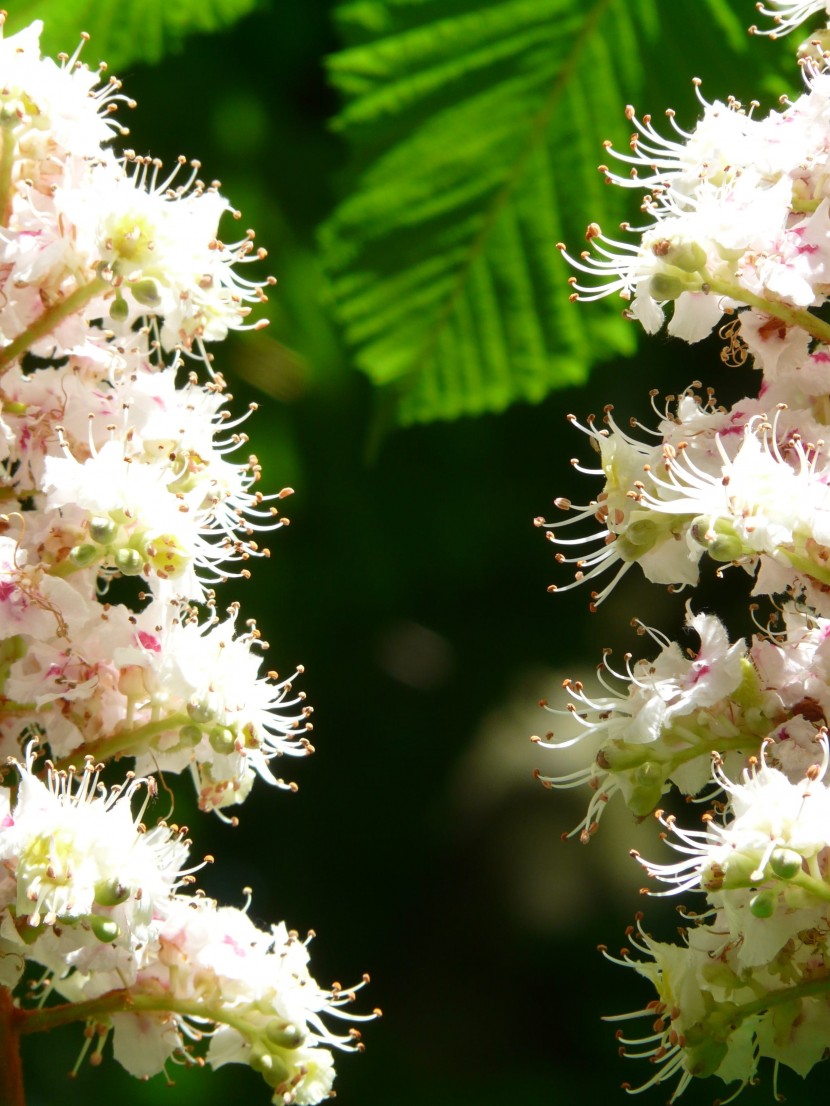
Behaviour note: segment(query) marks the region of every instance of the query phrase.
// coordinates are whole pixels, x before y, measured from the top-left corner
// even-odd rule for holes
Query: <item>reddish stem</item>
[[[19,1022],[20,1012],[14,1005],[11,992],[5,988],[0,987],[0,1106],[25,1106],[19,1035]]]

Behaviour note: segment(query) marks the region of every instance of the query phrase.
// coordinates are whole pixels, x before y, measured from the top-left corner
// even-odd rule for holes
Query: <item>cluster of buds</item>
[[[191,864],[186,829],[150,820],[160,773],[190,773],[200,808],[233,822],[226,810],[244,801],[256,779],[291,789],[272,769],[277,757],[309,754],[310,710],[289,678],[262,669],[263,642],[253,620],[238,630],[238,603],[219,616],[214,585],[249,574],[248,561],[268,554],[258,538],[285,525],[276,506],[291,490],[262,494],[258,459],[243,452],[248,438],[225,406],[230,397],[206,344],[265,323],[249,317],[273,280],[243,279],[239,266],[265,258],[249,231],[228,245],[218,237],[220,221],[239,218],[213,184],[202,183],[195,161],[164,172],[159,162],[112,148],[127,130],[116,121],[118,107],[131,106],[118,81],[84,65],[77,53],[54,62],[39,55],[39,23],[0,41],[0,748],[0,1035],[34,1032],[77,1020],[87,1025],[84,1050],[97,1062],[110,1035],[115,1057],[131,1074],[146,1078],[176,1063],[247,1063],[262,1074],[277,1103],[313,1104],[332,1093],[333,1049],[359,1049],[357,1028],[335,1033],[325,1019],[361,1020],[344,1010],[357,988],[322,990],[309,973],[307,944],[281,925],[259,930],[244,909],[224,907],[190,888],[202,864]],[[105,763],[127,758],[134,766],[120,785],[103,782]]]
[[[725,409],[698,382],[654,409],[657,426],[622,429],[610,408],[580,425],[600,459],[596,468],[577,467],[604,482],[595,498],[580,507],[560,497],[556,521],[535,520],[576,576],[551,591],[588,584],[594,610],[635,562],[651,582],[692,590],[710,565],[719,574],[741,567],[752,579],[752,595],[771,604],[767,619],[751,608],[758,633],[733,642],[722,621],[687,600],[687,625],[700,641],[690,650],[636,621],[658,648],[654,659],[602,657],[597,689],[566,679],[567,703],[547,709],[571,719],[577,736],[534,738],[543,748],[585,747],[589,763],[576,771],[536,774],[547,788],[588,788],[587,812],[572,833],[586,843],[598,829],[603,809],[617,794],[638,819],[654,813],[675,861],[651,861],[633,853],[652,881],[646,893],[663,896],[696,892],[705,898],[703,909],[685,910],[681,944],[661,944],[637,921],[617,961],[653,982],[658,997],[630,1015],[649,1019],[645,1038],[617,1031],[622,1054],[647,1058],[655,1070],[635,1090],[674,1079],[673,1101],[695,1077],[715,1075],[738,1089],[755,1080],[763,1057],[805,1076],[830,1050],[830,327],[824,308],[830,299],[830,57],[830,26],[808,38],[799,51],[805,91],[763,118],[756,103],[706,102],[694,82],[703,111],[697,125],[685,132],[668,111],[670,136],[628,108],[634,131],[629,152],[607,151],[631,170],[627,176],[599,166],[609,183],[644,189],[644,225],[614,240],[591,223],[588,250],[576,257],[559,247],[581,276],[571,278],[574,300],[594,300],[616,292],[626,301],[625,314],[653,334],[668,320],[668,333],[694,343],[719,328],[722,366],[753,365],[760,377],[758,392]],[[824,2],[769,0],[757,10],[772,23],[752,31],[781,37],[811,15],[830,10]],[[704,809],[698,828],[684,828],[662,808],[674,792]]]

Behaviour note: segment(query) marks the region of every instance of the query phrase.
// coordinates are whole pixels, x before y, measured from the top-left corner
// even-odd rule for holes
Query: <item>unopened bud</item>
[[[100,551],[96,546],[89,544],[81,544],[73,547],[70,552],[70,558],[74,564],[80,568],[84,568],[96,562],[100,555]]]
[[[737,560],[743,555],[744,549],[743,544],[737,535],[720,535],[708,546],[708,553],[713,560],[723,563],[730,562]]]
[[[640,519],[631,523],[625,530],[625,539],[634,546],[642,548],[644,552],[652,547],[663,532],[661,527],[652,519]]]
[[[116,566],[124,576],[135,576],[140,575],[143,569],[144,560],[140,553],[136,550],[125,546],[117,551],[114,558]]]
[[[705,516],[697,516],[690,525],[690,534],[694,541],[703,546],[714,560],[721,562],[729,562],[739,559],[745,552],[743,542],[736,532],[731,522],[726,519],[715,519]]]
[[[655,300],[659,302],[677,299],[683,292],[688,290],[687,285],[679,278],[667,273],[656,273],[648,280],[648,294]]]
[[[118,531],[118,525],[110,518],[106,516],[95,516],[90,519],[88,528],[90,537],[97,543],[101,545],[109,545],[114,539]]]
[[[154,308],[159,306],[161,302],[157,284],[154,280],[147,278],[130,285],[130,290],[136,302],[143,306]]]
[[[760,919],[771,917],[774,914],[777,902],[777,896],[773,890],[763,890],[751,898],[750,903],[750,910],[753,916]]]
[[[215,722],[219,719],[221,711],[220,702],[216,696],[208,694],[200,697],[193,697],[187,704],[186,710],[191,719],[196,723],[203,724]]]
[[[694,241],[681,241],[672,244],[670,249],[665,256],[665,260],[674,266],[688,273],[697,273],[705,267],[707,260],[706,252],[700,244]]]
[[[111,304],[109,314],[112,319],[117,322],[125,321],[129,314],[129,307],[122,295],[118,294]]]
[[[252,1069],[262,1075],[268,1085],[275,1088],[287,1081],[290,1074],[287,1064],[278,1056],[269,1052],[254,1051],[250,1056],[249,1064]]]
[[[120,929],[116,922],[109,918],[101,915],[91,914],[87,920],[91,930],[95,937],[103,943],[108,943],[116,940],[120,933]]]
[[[274,1019],[267,1024],[265,1031],[268,1041],[277,1046],[290,1049],[298,1047],[306,1037],[296,1025]]]
[[[111,907],[119,905],[127,900],[130,895],[130,890],[117,879],[113,878],[109,880],[102,880],[96,883],[94,891],[95,902],[104,907]]]
[[[179,736],[180,744],[193,747],[200,742],[202,735],[201,729],[196,725],[183,725],[179,731]]]
[[[781,880],[791,880],[802,870],[803,866],[802,856],[794,850],[786,848],[778,848],[773,851],[769,861],[769,869]]]
[[[235,743],[235,738],[232,731],[223,727],[215,727],[209,733],[209,743],[216,753],[223,755],[227,755],[234,751]]]

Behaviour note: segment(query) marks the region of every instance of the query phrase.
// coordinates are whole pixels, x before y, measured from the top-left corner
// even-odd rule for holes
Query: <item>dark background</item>
[[[292,485],[291,527],[271,538],[272,560],[256,564],[251,584],[227,586],[219,601],[238,599],[272,644],[268,663],[284,672],[304,663],[303,685],[315,710],[315,757],[283,766],[301,785],[297,796],[257,786],[235,830],[193,812],[184,787],[175,818],[189,823],[197,852],[217,855],[199,883],[223,901],[242,904],[244,885],[254,888],[252,916],[263,924],[282,918],[302,932],[316,929],[311,962],[320,983],[373,977],[357,1008],[384,1007],[384,1019],[365,1028],[366,1055],[338,1057],[337,1092],[343,1106],[443,1104],[622,1102],[621,1081],[644,1082],[654,1069],[617,1058],[613,1029],[599,1017],[637,1008],[653,996],[647,984],[602,960],[595,946],[624,944],[624,928],[645,904],[651,932],[670,940],[677,925],[673,904],[643,903],[640,870],[626,853],[634,844],[657,855],[657,829],[614,809],[590,846],[559,839],[582,818],[586,795],[545,791],[531,776],[535,766],[554,774],[569,767],[528,740],[556,722],[537,707],[540,696],[556,701],[563,676],[590,673],[605,645],[649,654],[628,624],[635,615],[677,637],[685,603],[631,571],[599,613],[589,616],[586,590],[550,597],[545,586],[568,579],[532,522],[558,494],[586,503],[600,488],[569,468],[569,457],[590,458],[589,442],[564,421],[569,410],[581,417],[613,400],[622,425],[631,414],[652,422],[646,390],[677,391],[697,377],[716,383],[723,402],[754,386],[751,376],[724,375],[715,344],[691,348],[654,337],[636,360],[602,366],[587,387],[491,417],[388,434],[380,422],[370,385],[350,367],[332,323],[315,255],[315,230],[339,197],[346,152],[326,124],[337,107],[325,81],[322,58],[336,48],[328,0],[283,0],[219,36],[191,38],[184,51],[158,67],[123,73],[127,91],[139,101],[129,142],[139,153],[198,156],[269,250],[268,269],[276,275],[269,332],[231,340],[214,351],[241,408],[254,399],[262,408],[247,427],[264,469],[264,490]],[[110,1063],[65,1082],[82,1042],[77,1026],[27,1043],[29,1105],[91,1101],[224,1103],[269,1101],[267,1086],[240,1065],[212,1073],[171,1070],[178,1088],[165,1093],[162,1076],[143,1087]],[[726,610],[749,591],[745,576],[736,571],[720,584],[708,579],[695,604]],[[707,1102],[727,1089],[715,1081],[688,1091],[684,1102]],[[795,1099],[801,1081],[785,1074],[780,1088]],[[664,1102],[669,1088],[648,1091],[643,1102]],[[770,1070],[761,1090],[747,1093],[772,1101]],[[738,605],[729,618],[734,632],[745,629]],[[823,1072],[811,1085],[814,1093],[827,1085]]]

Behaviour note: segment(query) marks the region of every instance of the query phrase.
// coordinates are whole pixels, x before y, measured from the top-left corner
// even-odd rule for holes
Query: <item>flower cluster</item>
[[[598,829],[604,807],[617,794],[638,819],[655,813],[675,860],[653,861],[632,853],[651,879],[667,887],[651,894],[699,893],[704,909],[686,913],[681,945],[657,942],[638,920],[618,961],[653,982],[659,997],[624,1019],[642,1015],[650,1024],[641,1040],[617,1031],[623,1055],[649,1058],[655,1071],[638,1089],[676,1078],[673,1101],[695,1077],[714,1075],[741,1088],[754,1080],[763,1057],[805,1076],[830,1049],[830,405],[830,334],[824,308],[830,298],[830,55],[822,52],[830,27],[800,48],[805,92],[764,118],[734,100],[709,103],[698,93],[703,117],[687,132],[669,114],[670,137],[628,108],[634,130],[630,152],[607,151],[631,171],[628,176],[600,167],[610,184],[644,189],[645,224],[617,241],[590,224],[586,253],[564,256],[584,277],[572,277],[573,300],[593,300],[617,291],[628,303],[626,314],[654,334],[669,316],[668,333],[694,343],[718,327],[725,366],[751,363],[759,373],[759,391],[726,409],[697,383],[660,409],[652,397],[657,426],[622,430],[611,408],[581,424],[598,457],[597,467],[574,466],[602,482],[595,498],[580,506],[559,497],[556,521],[535,520],[575,576],[551,591],[588,584],[594,611],[635,562],[650,581],[693,590],[706,566],[742,568],[752,579],[752,595],[769,598],[773,610],[750,640],[732,640],[722,620],[687,601],[687,627],[700,641],[690,649],[635,621],[658,648],[653,660],[602,656],[596,689],[567,679],[565,708],[543,706],[575,724],[577,736],[533,738],[545,750],[584,746],[590,763],[566,774],[536,773],[547,788],[587,787],[587,812],[572,833],[586,843]],[[826,4],[775,1],[758,11],[773,22],[756,33],[783,35]],[[685,828],[662,807],[674,790],[704,808],[700,828]]]
[[[302,667],[284,676],[262,666],[263,641],[252,619],[241,628],[237,601],[218,614],[215,585],[249,575],[249,562],[268,553],[260,538],[285,525],[277,505],[291,490],[261,493],[259,461],[246,451],[245,419],[230,414],[226,386],[205,346],[237,330],[265,325],[249,315],[273,280],[243,278],[240,266],[264,258],[249,231],[226,244],[219,225],[240,215],[182,159],[169,174],[154,160],[115,150],[117,109],[132,105],[115,79],[87,69],[77,52],[57,63],[39,56],[40,23],[0,41],[0,663],[0,924],[0,1037],[82,1020],[96,1059],[111,1034],[115,1058],[132,1074],[146,1078],[174,1064],[246,1062],[262,1074],[277,1103],[313,1104],[330,1095],[334,1071],[331,1050],[359,1048],[356,1028],[338,1034],[327,1016],[361,1020],[343,1010],[356,989],[323,991],[309,974],[307,945],[281,925],[260,931],[243,910],[224,907],[189,889],[201,864],[191,865],[185,829],[149,819],[160,773],[189,773],[202,810],[220,814],[244,801],[256,779],[291,790],[274,768],[276,758],[310,754],[310,709],[294,685]],[[124,757],[135,763],[124,784],[107,787],[100,776],[106,762]],[[37,965],[41,981],[33,992],[26,965]],[[14,1001],[16,1021],[3,1021]]]
[[[37,777],[31,756],[26,763],[14,763],[20,781],[14,805],[0,791],[0,984],[15,987],[28,961],[47,970],[38,997],[57,996],[67,1001],[32,1012],[27,1029],[48,1028],[62,1020],[89,1020],[95,1027],[97,1056],[112,1033],[114,1057],[133,1075],[145,1078],[166,1070],[170,1063],[195,1063],[201,1043],[208,1042],[203,1059],[214,1068],[230,1062],[248,1063],[263,1075],[277,1102],[309,1106],[330,1095],[334,1073],[331,1048],[357,1050],[360,1036],[353,1024],[344,1035],[325,1024],[324,1014],[353,1023],[365,1019],[342,1010],[358,989],[322,991],[308,971],[308,946],[281,924],[263,932],[254,925],[245,909],[221,907],[207,897],[185,893],[200,865],[187,867],[189,843],[183,829],[161,822],[148,830],[141,820],[156,789],[152,778],[129,778],[125,786],[106,790],[90,757],[80,774],[48,767],[45,783]],[[145,796],[138,812],[133,809],[136,794]]]

